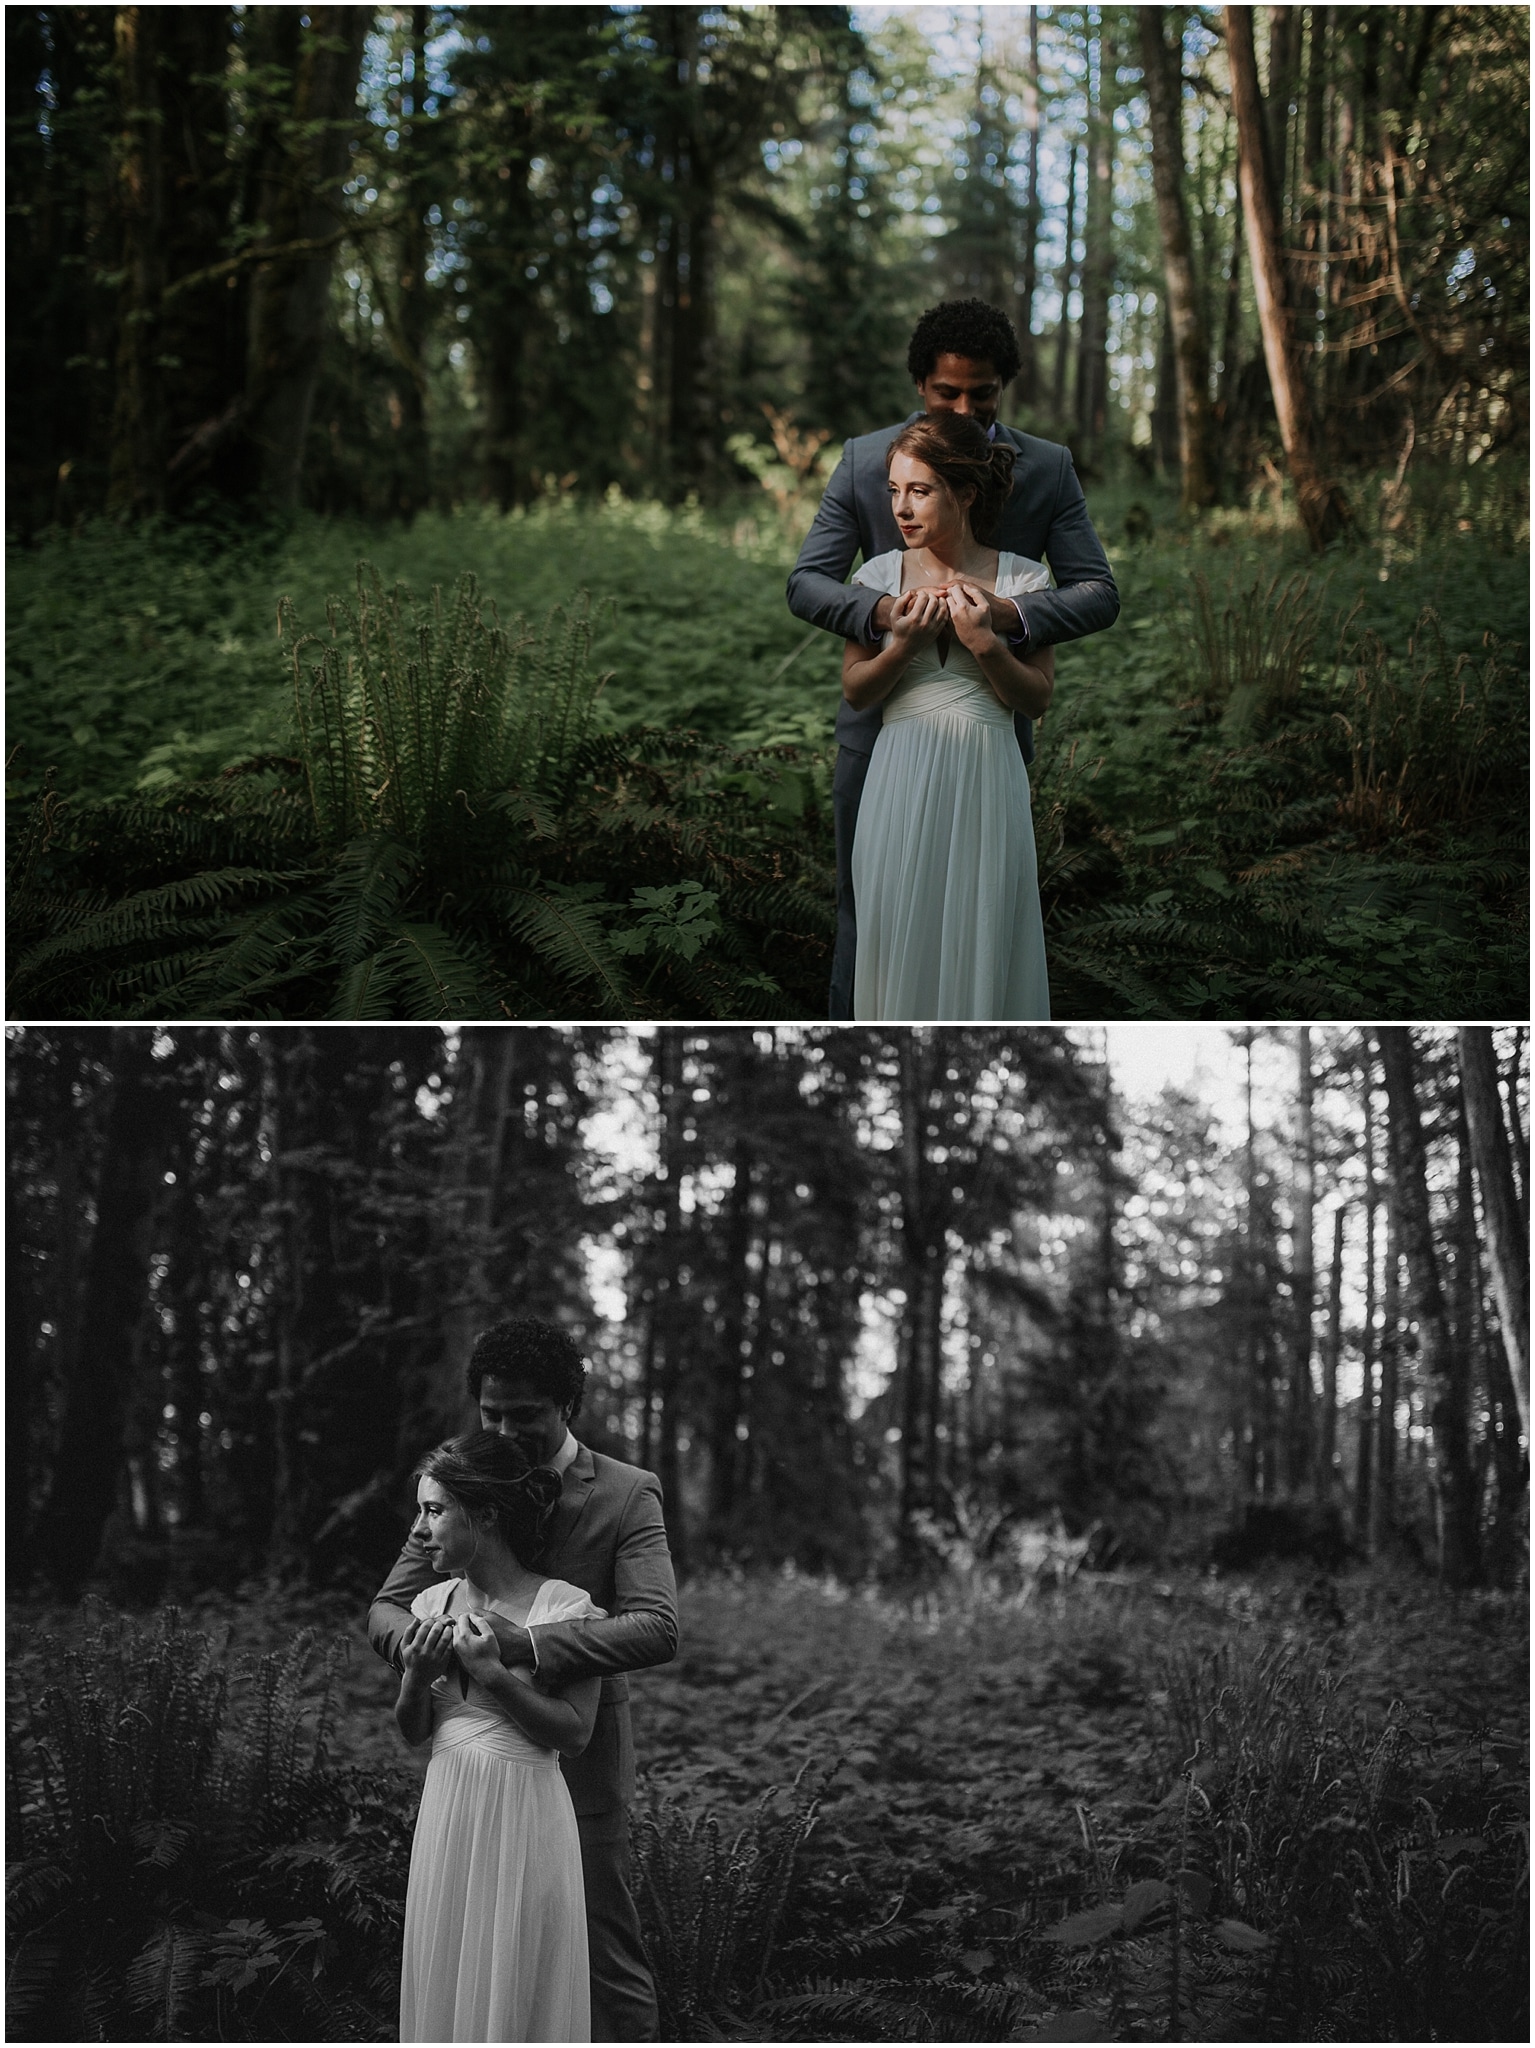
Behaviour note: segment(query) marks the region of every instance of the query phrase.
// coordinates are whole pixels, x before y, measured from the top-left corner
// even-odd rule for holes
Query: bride
[[[1013,713],[1041,717],[1054,691],[1054,649],[1022,661],[994,632],[984,591],[1009,598],[1049,584],[1044,565],[984,545],[1007,500],[1015,450],[988,437],[974,419],[950,412],[925,415],[897,434],[888,455],[892,509],[906,546],[864,562],[852,580],[899,599],[882,647],[847,644],[843,670],[843,696],[857,709],[883,704],[883,720],[860,805],[851,861],[858,930],[853,1015],[860,1020],[1047,1020],[1049,1001],[1028,776],[1014,733]]]
[[[400,2024],[401,2041],[567,2042],[591,2039],[587,1939],[578,1827],[557,1756],[580,1753],[592,1733],[601,1679],[579,1680],[559,1695],[537,1690],[523,1672],[503,1668],[488,1611],[525,1625],[602,1615],[583,1591],[530,1568],[561,1483],[500,1434],[478,1430],[438,1446],[419,1463],[416,1525],[437,1570],[452,1575],[419,1593],[401,1649],[403,1677],[395,1715],[407,1743],[432,1745],[412,1849],[405,1918]]]

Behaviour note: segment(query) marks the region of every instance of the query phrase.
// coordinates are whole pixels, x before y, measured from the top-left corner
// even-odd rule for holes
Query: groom
[[[848,440],[787,584],[789,609],[800,619],[863,645],[878,645],[896,600],[844,582],[860,553],[864,560],[904,546],[890,509],[886,453],[896,434],[924,411],[964,413],[1017,449],[1012,491],[993,542],[999,548],[1049,565],[1056,586],[1017,600],[990,597],[992,625],[1018,657],[1109,627],[1120,609],[1117,588],[1092,524],[1067,448],[995,423],[1002,390],[1020,368],[1016,336],[1005,314],[977,299],[943,302],[923,314],[912,335],[906,362],[923,405],[903,422]],[[837,879],[837,923],[829,1015],[834,1020],[851,1020],[856,934],[850,862],[860,799],[883,714],[879,704],[858,712],[844,701],[835,724],[839,748],[834,778]],[[1033,760],[1032,722],[1020,713],[1014,722],[1025,761]]]
[[[656,1999],[629,1884],[628,1806],[634,1795],[634,1760],[626,1673],[670,1661],[678,1644],[676,1594],[658,1481],[650,1473],[595,1453],[575,1440],[569,1427],[581,1405],[586,1369],[574,1340],[557,1326],[532,1317],[501,1322],[477,1338],[466,1376],[483,1427],[510,1436],[532,1461],[558,1473],[562,1486],[538,1568],[586,1591],[608,1618],[547,1624],[531,1631],[491,1616],[505,1665],[529,1667],[555,1688],[583,1676],[602,1676],[601,1700],[591,1740],[580,1756],[562,1760],[580,1831],[590,1959],[592,2040],[600,2042],[654,2041],[658,2034]],[[396,1667],[413,1597],[438,1577],[413,1533],[369,1611],[368,1634],[374,1650]]]

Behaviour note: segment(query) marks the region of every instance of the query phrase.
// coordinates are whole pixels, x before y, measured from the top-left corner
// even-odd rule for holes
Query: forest
[[[1117,628],[1066,648],[1034,787],[1058,1017],[1518,1018],[1525,1013],[1528,564],[1528,15],[1512,7],[662,8],[7,8],[11,1016],[744,1019],[821,1015],[831,916],[829,778],[838,648],[789,618],[782,583],[842,440],[910,410],[903,351],[915,315],[941,297],[978,294],[1010,312],[1022,349],[1003,419],[1070,446],[1124,599]]]
[[[385,1733],[388,1698],[360,1619],[400,1540],[414,1458],[469,1418],[461,1374],[476,1331],[510,1309],[566,1322],[589,1358],[582,1440],[660,1475],[682,1596],[682,1652],[636,1681],[641,1905],[669,2039],[1517,2039],[1527,2027],[1528,1030],[1210,1028],[1188,1079],[1130,1087],[1122,1045],[1100,1030],[102,1027],[36,1025],[9,1030],[7,1537],[14,2038],[388,2038],[414,1778]]]

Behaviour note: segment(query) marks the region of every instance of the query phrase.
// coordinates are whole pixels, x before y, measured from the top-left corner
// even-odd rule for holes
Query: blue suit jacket
[[[1027,595],[1022,605],[1033,649],[1065,642],[1108,627],[1118,615],[1119,596],[1067,448],[1001,425],[996,432],[1017,450],[1012,491],[991,545],[1049,565],[1056,588]],[[788,605],[793,615],[848,640],[873,645],[872,615],[880,593],[845,583],[860,551],[864,560],[905,547],[890,509],[886,453],[897,432],[923,414],[913,412],[904,423],[848,440],[787,584]],[[857,753],[871,753],[882,722],[882,705],[856,710],[844,701],[837,717],[836,740]],[[1014,723],[1026,761],[1033,758],[1032,722],[1018,713]]]

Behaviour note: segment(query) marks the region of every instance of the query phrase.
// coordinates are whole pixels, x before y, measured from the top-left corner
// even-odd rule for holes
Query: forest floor
[[[1376,525],[1374,481],[1359,480],[1360,537],[1317,560],[1283,509],[1262,500],[1180,527],[1166,493],[1144,481],[1101,486],[1091,501],[1124,601],[1116,628],[1065,649],[1033,779],[1056,1016],[1522,1016],[1526,989],[1528,519],[1508,474],[1417,477],[1410,509]],[[410,528],[311,518],[249,532],[166,526],[125,531],[104,521],[8,554],[10,791],[29,799],[51,767],[59,793],[88,801],[140,794],[173,803],[180,783],[292,744],[290,693],[274,631],[278,598],[291,597],[303,626],[322,626],[327,596],[349,593],[359,557],[421,592],[470,570],[504,617],[542,614],[585,589],[604,607],[593,658],[611,674],[599,711],[610,728],[686,727],[735,750],[791,745],[813,787],[810,847],[826,837],[839,646],[790,617],[783,598],[794,542],[758,499],[721,512],[626,502],[551,501],[516,511],[421,515]],[[780,1014],[819,1013],[818,973]]]
[[[697,1578],[682,1589],[682,1647],[675,1661],[632,1682],[642,1816],[682,1815],[697,1832],[713,1814],[723,1842],[818,1802],[818,1817],[799,1855],[768,1986],[735,1983],[710,2022],[758,2039],[1164,2038],[1166,1991],[1141,1942],[1050,1938],[1063,1916],[1120,1911],[1132,1883],[1151,1887],[1169,1866],[1169,1813],[1185,1809],[1177,1856],[1223,1887],[1224,1908],[1262,1918],[1254,1869],[1239,1878],[1192,1842],[1181,1779],[1197,1718],[1208,1753],[1220,1762],[1217,1698],[1249,1693],[1238,1749],[1268,1741],[1265,1771],[1294,1755],[1299,1723],[1259,1722],[1299,1671],[1297,1701],[1379,1774],[1394,1723],[1402,1742],[1392,1794],[1412,1827],[1416,1800],[1433,1831],[1399,1850],[1422,1892],[1438,1849],[1503,1862],[1527,1812],[1528,1612],[1524,1596],[1448,1593],[1384,1570],[1358,1569],[1330,1582],[1290,1573],[1222,1581],[1190,1572],[1100,1576],[1010,1599],[952,1583],[912,1604],[798,1575]],[[208,1595],[187,1612],[199,1628],[230,1628],[230,1655],[269,1650],[303,1622],[348,1637],[333,1750],[340,1761],[384,1771],[408,1811],[423,1762],[400,1745],[389,1712],[394,1687],[366,1646],[361,1618],[308,1595],[287,1604],[269,1594],[232,1603]],[[1189,1930],[1179,2038],[1279,2038],[1252,2018],[1253,1983],[1222,1968],[1249,1962],[1204,1940],[1204,1974]],[[1443,2038],[1377,2019],[1375,2032],[1337,2032],[1295,2011],[1289,2038]],[[12,1670],[26,1669],[30,1633],[61,1618],[17,1608],[8,1625]],[[1468,2011],[1459,2039],[1511,2039]],[[1470,1865],[1466,1910],[1489,1917]],[[1311,1821],[1314,1836],[1345,1824],[1336,1817]],[[1247,1811],[1248,1854],[1263,1824]],[[1192,1782],[1225,1797],[1197,1765]]]

